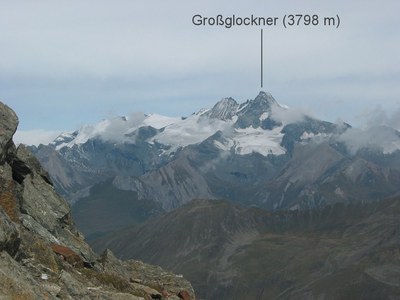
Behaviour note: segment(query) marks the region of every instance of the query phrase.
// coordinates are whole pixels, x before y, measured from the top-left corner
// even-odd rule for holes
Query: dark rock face
[[[184,286],[194,298],[194,292],[189,282],[159,268],[154,273],[154,267],[135,261],[122,262],[115,258],[109,259],[100,258],[84,240],[83,236],[76,229],[70,213],[70,206],[57,194],[47,172],[42,168],[38,160],[22,144],[17,149],[11,140],[18,124],[18,119],[12,110],[0,102],[0,271],[0,299],[150,299],[150,295],[162,291],[162,286],[152,287],[148,286],[149,282],[169,283],[168,292],[177,297],[180,287]],[[148,283],[139,284],[130,282],[131,274],[142,274],[148,278]],[[112,255],[109,251],[106,258]]]
[[[260,127],[264,129],[271,129],[276,126],[281,125],[276,121],[270,118],[270,114],[273,108],[278,106],[278,104],[271,94],[264,92],[260,92],[258,96],[254,100],[250,100],[244,104],[242,108],[239,107],[238,115],[238,119],[235,124],[235,128],[246,128],[250,126],[254,128]],[[262,121],[261,116],[266,113],[269,116]]]
[[[3,211],[2,207],[0,207],[0,251],[5,251],[11,254],[12,255],[14,255],[19,247],[20,241],[19,231],[18,230],[16,226],[9,218],[7,214]]]
[[[206,113],[206,117],[207,116],[211,118],[216,118],[222,120],[232,119],[232,118],[236,113],[237,109],[239,105],[234,99],[230,98],[225,98],[218,102],[211,110]]]
[[[18,119],[16,115],[9,107],[5,105],[1,105],[0,108],[0,163],[3,164],[6,157],[7,152],[13,147],[12,137],[16,130],[18,123]]]

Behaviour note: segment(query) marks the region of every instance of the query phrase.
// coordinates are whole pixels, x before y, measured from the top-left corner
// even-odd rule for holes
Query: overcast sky
[[[209,0],[195,1],[174,0],[156,1],[115,0],[111,1],[88,0],[72,1],[1,1],[0,6],[0,99],[14,109],[20,117],[20,132],[34,130],[28,136],[45,136],[49,131],[76,130],[81,124],[97,122],[104,118],[116,115],[127,115],[132,112],[157,113],[172,116],[186,116],[204,107],[210,107],[221,98],[230,96],[241,102],[256,96],[260,90],[260,27],[227,29],[194,26],[191,21],[194,14],[213,16],[218,14],[246,16],[252,14],[282,18],[287,13],[317,14],[321,17],[339,15],[341,23],[340,28],[312,27],[300,27],[285,29],[280,25],[273,27],[264,27],[264,90],[271,92],[280,103],[310,111],[317,117],[332,121],[339,119],[359,125],[376,112],[393,118],[392,113],[400,108],[400,17],[400,4],[399,0],[345,1],[286,1],[213,1]]]

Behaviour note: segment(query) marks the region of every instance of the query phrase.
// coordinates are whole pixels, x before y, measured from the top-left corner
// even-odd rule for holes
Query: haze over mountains
[[[399,296],[398,284],[399,234],[398,201],[400,181],[400,132],[388,126],[374,126],[366,130],[355,129],[348,124],[327,122],[281,105],[269,93],[260,92],[255,98],[240,104],[231,98],[224,98],[209,109],[204,109],[185,118],[172,118],[159,115],[135,115],[104,120],[96,125],[87,125],[75,132],[62,134],[51,143],[30,148],[49,172],[57,189],[70,201],[77,226],[85,233],[94,247],[99,251],[108,246],[121,258],[139,258],[185,275],[192,283],[200,296],[209,299],[355,299],[383,299]]]
[[[269,93],[261,92],[256,98],[239,104],[232,98],[221,99],[213,108],[202,110],[186,118],[171,118],[158,115],[136,115],[105,120],[95,125],[87,125],[75,132],[62,134],[50,144],[31,148],[49,171],[59,191],[72,203],[87,195],[91,186],[107,180],[112,180],[112,186],[120,190],[131,191],[137,194],[138,199],[148,199],[158,203],[166,210],[171,210],[194,198],[225,198],[235,202],[241,202],[246,198],[246,203],[273,209],[303,207],[312,207],[320,203],[348,199],[354,196],[353,185],[345,186],[338,183],[343,177],[357,183],[366,172],[378,182],[384,181],[388,188],[382,196],[392,195],[392,185],[396,185],[399,167],[400,133],[395,129],[383,126],[374,127],[367,131],[358,130],[345,123],[335,124],[319,120],[282,106]],[[326,196],[320,186],[312,186],[319,179],[328,193],[336,196]]]
[[[158,115],[136,115],[105,120],[95,125],[87,125],[75,132],[62,134],[50,144],[31,148],[50,174],[58,190],[72,203],[76,203],[74,210],[78,224],[82,221],[82,230],[88,234],[104,232],[108,226],[115,227],[133,224],[164,211],[170,211],[193,199],[224,199],[247,206],[253,205],[269,209],[301,209],[318,207],[337,202],[372,201],[397,194],[400,181],[400,133],[393,128],[382,126],[374,127],[367,131],[358,130],[345,123],[337,124],[319,120],[279,104],[270,93],[260,92],[255,98],[240,104],[231,98],[225,98],[218,102],[210,109],[204,109],[186,118],[171,118]],[[113,198],[117,199],[119,194],[128,195],[131,200],[117,208],[113,204]],[[110,211],[114,211],[118,224],[106,224],[110,218]],[[103,189],[103,195],[108,193],[113,196],[102,197],[93,196],[99,189]],[[93,212],[104,222],[94,221]],[[86,224],[96,222],[101,224]]]

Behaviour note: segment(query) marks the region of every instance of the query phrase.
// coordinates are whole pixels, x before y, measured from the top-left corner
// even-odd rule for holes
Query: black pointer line
[[[261,88],[263,88],[263,29],[261,29]]]

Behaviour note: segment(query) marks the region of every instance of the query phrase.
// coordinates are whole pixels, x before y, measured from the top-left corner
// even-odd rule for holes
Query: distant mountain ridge
[[[72,133],[63,133],[51,143],[59,151],[66,147],[71,148],[77,147],[95,139],[112,142],[136,144],[140,141],[145,141],[151,145],[157,144],[165,146],[159,151],[160,155],[171,154],[180,148],[201,142],[219,131],[231,131],[226,136],[231,142],[231,146],[238,145],[234,148],[237,154],[246,154],[254,151],[263,154],[281,154],[286,151],[279,146],[282,136],[274,132],[262,135],[266,140],[262,147],[253,147],[257,135],[283,125],[274,115],[274,113],[282,114],[288,108],[278,104],[270,93],[261,92],[254,100],[249,100],[239,105],[233,98],[225,98],[216,103],[212,109],[204,109],[186,118],[170,118],[155,114],[147,115],[134,114],[128,118],[120,117],[104,120],[94,126],[86,125],[79,130]],[[248,148],[245,152],[240,145],[244,142],[240,140],[243,135],[254,135],[253,140],[247,140],[244,146]]]
[[[191,279],[200,296],[210,299],[396,299],[400,292],[398,284],[398,225],[400,185],[400,133],[394,128],[379,126],[360,131],[345,123],[336,124],[318,119],[278,104],[270,94],[261,92],[258,96],[241,104],[230,98],[224,98],[209,109],[204,109],[186,118],[167,119],[152,115],[106,120],[94,126],[87,126],[72,135],[65,135],[52,144],[31,148],[49,171],[57,186],[73,203],[72,212],[78,228],[86,234],[96,248],[111,247],[123,258],[138,257],[183,274]],[[196,200],[192,199],[226,199],[222,200]]]
[[[396,129],[382,126],[363,131],[356,129],[345,123],[337,124],[317,119],[279,104],[270,93],[260,92],[255,98],[240,104],[232,98],[225,98],[218,102],[210,109],[204,109],[186,118],[171,118],[158,115],[134,115],[105,120],[95,125],[85,125],[77,132],[61,135],[51,144],[30,148],[49,172],[57,189],[72,203],[83,201],[74,212],[77,223],[85,218],[85,211],[96,209],[95,189],[107,181],[113,194],[132,192],[134,204],[130,209],[142,211],[140,207],[158,207],[157,211],[170,211],[196,198],[224,199],[247,206],[256,206],[273,210],[286,209],[305,209],[324,206],[337,202],[370,202],[398,194],[400,183],[400,134]],[[102,206],[111,208],[113,204],[111,196]],[[93,229],[81,228],[87,235],[93,234],[97,231]],[[132,213],[132,223],[136,223],[136,214]]]
[[[147,262],[159,264],[166,268],[183,274],[190,279],[200,297],[206,299],[383,299],[398,299],[400,294],[399,273],[399,257],[400,236],[398,231],[400,223],[400,197],[379,202],[350,204],[339,203],[319,209],[299,211],[281,211],[269,212],[254,207],[246,208],[233,205],[227,201],[209,200],[194,200],[167,214],[148,221],[139,226],[124,228],[92,242],[98,251],[109,247],[123,258],[140,258]]]

